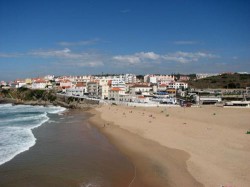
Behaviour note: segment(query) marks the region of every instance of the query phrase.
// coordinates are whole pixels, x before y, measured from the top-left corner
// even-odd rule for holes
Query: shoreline
[[[136,134],[130,132],[122,128],[111,122],[109,122],[101,118],[101,113],[95,109],[93,109],[87,112],[93,115],[89,118],[90,123],[97,127],[109,140],[113,144],[120,150],[122,154],[126,155],[130,161],[134,164],[135,169],[135,173],[134,177],[129,186],[134,187],[139,187],[142,185],[138,184],[142,181],[144,184],[143,186],[169,187],[176,186],[193,186],[198,187],[203,185],[194,179],[188,171],[186,163],[190,156],[187,152],[181,150],[170,148],[163,146],[156,142],[142,137]]]
[[[170,155],[181,156],[177,162],[184,172],[188,172],[187,178],[195,182],[195,185],[186,183],[184,186],[237,186],[247,187],[250,183],[250,163],[247,161],[250,156],[250,136],[246,134],[250,127],[250,109],[225,108],[213,106],[206,106],[194,108],[168,108],[162,107],[148,108],[119,106],[103,105],[90,111],[93,115],[90,120],[95,125],[108,137],[110,141],[116,145],[120,151],[126,155],[135,165],[138,164],[140,168],[146,168],[153,175],[154,171],[151,166],[152,160],[156,160],[164,154],[162,150],[167,150],[163,160],[160,163],[160,170],[166,172],[168,168],[172,172],[176,172],[178,177],[182,176],[182,173],[174,170],[176,166],[172,165],[167,168]],[[162,177],[157,176],[151,181],[147,181],[148,176],[142,173],[140,177],[148,183],[155,181],[159,182],[159,186],[164,186],[161,182],[168,178],[167,186],[175,186],[173,182],[179,182],[177,177],[166,175]],[[179,184],[178,186],[183,186],[183,184]],[[158,147],[155,151],[153,148]]]
[[[11,128],[14,132],[10,135],[8,131],[5,131],[5,129],[1,129],[1,131],[6,133],[1,133],[1,135],[4,134],[8,137],[13,137],[13,139],[20,136],[20,133],[23,133],[23,136],[26,137],[26,141],[25,141],[21,143],[25,143],[18,146],[14,148],[16,150],[7,154],[7,152],[4,154],[6,154],[4,158],[3,159],[1,158],[0,166],[11,161],[12,160],[17,156],[22,153],[28,151],[34,146],[36,145],[37,139],[34,134],[35,129],[36,129],[42,126],[47,123],[50,119],[48,115],[54,114],[59,115],[62,113],[66,112],[67,109],[63,107],[52,105],[33,105],[29,104],[29,106],[26,102],[26,104],[22,104],[23,106],[34,107],[32,110],[37,112],[40,115],[27,116],[20,117],[16,116],[15,117],[15,113],[25,112],[25,108],[20,109],[16,108],[14,112],[12,117],[13,119],[9,119],[11,124],[11,120],[14,120],[14,124],[8,125],[7,124],[7,128]],[[32,120],[32,118],[37,120],[37,122],[31,121],[29,126],[25,126],[23,123],[24,127],[20,126],[17,124],[22,123],[22,119],[27,119]],[[9,104],[12,107],[19,106],[9,102],[7,103],[1,103],[0,105],[3,105],[3,107],[10,107]],[[46,107],[46,111],[42,111],[41,112],[39,108],[36,108],[41,106]],[[8,139],[3,138],[3,145],[5,145],[5,142],[10,140],[7,138]],[[12,141],[12,145],[15,145],[19,143],[17,142],[13,143]],[[21,135],[20,140],[21,141],[22,140],[22,136]],[[6,126],[1,126],[1,128],[3,127],[4,128]],[[51,111],[48,110],[51,109]]]
[[[70,109],[64,114],[77,112],[84,113],[88,115],[88,121],[96,127],[99,131],[102,134],[109,140],[111,144],[115,146],[119,151],[123,155],[133,164],[134,168],[133,179],[132,177],[129,186],[132,187],[142,187],[140,186],[148,187],[155,186],[159,187],[174,186],[202,186],[201,184],[194,180],[187,170],[186,162],[190,156],[190,155],[183,151],[179,150],[172,149],[162,146],[156,142],[151,141],[143,138],[132,133],[124,129],[122,129],[112,124],[108,124],[105,128],[102,128],[103,121],[105,123],[107,121],[102,120],[98,111],[94,108],[87,108],[90,110],[76,109]],[[45,105],[39,102],[31,104],[30,102],[21,103],[11,102],[5,102],[5,104],[12,104],[16,105],[21,104],[35,106],[33,105],[46,106],[52,105],[57,106],[52,103],[48,105]],[[8,162],[27,153],[30,149],[34,149],[34,146],[31,146],[28,150],[20,153]],[[130,139],[130,142],[125,142],[125,144],[121,143],[127,138]],[[37,131],[38,127],[34,128],[36,129],[32,129],[32,133],[35,137],[34,131]],[[155,151],[159,152],[158,156],[151,154]],[[135,146],[134,142],[138,142],[139,143]],[[149,156],[142,156],[142,152],[145,155]],[[106,130],[108,129],[112,129],[112,131]],[[181,172],[181,180],[179,180],[180,176]]]
[[[224,108],[213,106],[206,106],[194,108],[173,108],[161,107],[147,108],[122,106],[100,105],[102,106],[88,108],[89,110],[80,109],[80,112],[89,114],[88,121],[99,129],[100,132],[124,155],[135,165],[133,176],[129,185],[130,187],[171,186],[238,186],[247,187],[250,182],[250,163],[247,161],[250,156],[250,136],[245,133],[250,127],[250,111],[248,108],[240,110],[236,108]]]
[[[96,107],[96,105],[76,103],[67,103],[63,101],[59,100],[56,100],[52,102],[43,100],[27,100],[27,101],[15,99],[7,98],[1,98],[0,96],[0,104],[6,104],[19,105],[23,105],[40,106],[45,106],[43,107],[50,106],[58,106],[63,107],[69,109],[77,109],[86,110],[90,109],[94,107]]]
[[[36,145],[25,151],[17,155],[10,161],[0,166],[0,186],[35,186],[39,187],[46,186],[59,186],[63,187],[72,186],[101,186],[105,187],[112,186],[116,186],[127,187],[133,176],[133,165],[127,158],[127,157],[120,153],[114,145],[110,143],[104,135],[100,133],[96,127],[92,126],[88,123],[89,114],[82,110],[75,109],[77,110],[68,110],[62,115],[56,115],[52,114],[50,120],[32,131],[37,140]]]

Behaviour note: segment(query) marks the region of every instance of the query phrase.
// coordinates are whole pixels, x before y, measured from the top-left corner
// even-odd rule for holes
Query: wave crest
[[[2,119],[0,121],[0,141],[1,139],[0,148],[0,165],[1,165],[9,161],[19,154],[30,149],[36,143],[36,139],[33,133],[32,134],[32,129],[40,126],[49,120],[48,113],[52,115],[54,114],[58,114],[66,110],[65,108],[61,107],[52,106],[46,107],[40,106],[20,105],[4,104],[0,104],[0,115]]]

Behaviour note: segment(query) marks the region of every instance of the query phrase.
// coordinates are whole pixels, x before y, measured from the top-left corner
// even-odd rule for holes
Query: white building
[[[125,74],[124,79],[125,83],[136,83],[136,75],[134,74]]]
[[[152,83],[155,84],[160,81],[165,84],[170,82],[174,81],[175,77],[170,75],[145,75],[144,78],[144,82]]]
[[[163,84],[167,85],[172,82],[176,82],[173,80],[158,80],[157,83],[159,85],[163,85]]]
[[[66,95],[71,96],[84,96],[84,94],[88,92],[87,91],[86,83],[80,82],[79,82],[73,87],[67,88],[65,89],[66,93]]]
[[[126,86],[125,81],[123,79],[119,78],[114,78],[116,79],[112,79],[111,86],[111,88],[120,88],[125,90]]]
[[[102,98],[100,99],[104,99],[108,98],[109,94],[109,89],[110,87],[109,86],[104,84],[105,85],[100,85],[99,88],[99,96]]]
[[[1,81],[0,84],[0,86],[6,86],[8,84],[4,81]]]
[[[83,96],[85,92],[84,88],[79,87],[75,87],[73,88],[67,88],[66,91],[66,95],[71,96]]]
[[[112,79],[108,77],[103,77],[99,79],[98,78],[99,84],[100,86],[107,85],[108,85],[109,81],[113,80]]]
[[[108,98],[108,95],[109,89],[111,85],[112,79],[109,75],[108,77],[98,77],[97,79],[99,82],[99,95],[101,98],[102,99]]]
[[[152,87],[151,86],[141,85],[135,85],[131,87],[130,88],[130,94],[134,96],[135,95],[148,95],[150,94],[148,93],[152,91]]]
[[[136,98],[135,96],[131,96],[130,94],[120,94],[119,97],[119,101],[126,102],[134,102]]]
[[[196,78],[199,79],[201,79],[213,76],[217,76],[219,74],[205,73],[199,73],[201,74],[196,74]]]
[[[147,97],[141,96],[137,96],[134,101],[134,102],[141,103],[148,103],[149,102],[149,98]]]
[[[179,89],[181,88],[186,89],[188,88],[188,84],[183,82],[171,82],[170,84],[169,82],[168,88]]]
[[[108,99],[109,98],[111,100],[119,101],[120,99],[120,95],[125,95],[125,91],[120,88],[111,88],[109,91]]]
[[[47,85],[47,82],[44,80],[37,80],[33,81],[33,82],[31,86],[32,89],[45,89]]]
[[[94,97],[98,97],[99,95],[99,84],[96,82],[88,82],[87,85],[87,91],[89,95],[90,96]]]
[[[85,76],[71,76],[70,79],[71,80],[74,82],[87,82],[85,83],[92,81],[94,77],[92,76],[87,75]]]
[[[145,75],[144,78],[144,82],[147,83],[151,83],[156,84],[157,82],[157,76],[153,75]]]
[[[18,88],[25,87],[27,85],[26,82],[18,82],[16,86]]]
[[[175,77],[170,75],[161,75],[157,76],[157,81],[164,81],[166,84],[166,82],[170,82],[175,81]]]
[[[47,75],[43,78],[46,80],[51,80],[49,81],[54,80],[54,75]]]
[[[72,82],[70,80],[66,79],[64,80],[62,80],[58,83],[60,83],[60,87],[64,89],[64,88],[68,88],[72,87]]]
[[[27,86],[26,85],[26,84],[25,80],[18,80],[20,79],[14,81],[15,85],[15,88],[19,88]]]
[[[149,77],[149,82],[153,84],[156,84],[157,82],[157,77]]]
[[[157,88],[158,93],[159,92],[166,91],[168,86],[167,84],[159,84]]]
[[[149,97],[144,97],[143,95],[133,96],[132,96],[128,94],[120,94],[119,97],[119,101],[126,102],[142,103],[146,103],[150,102],[150,101]]]

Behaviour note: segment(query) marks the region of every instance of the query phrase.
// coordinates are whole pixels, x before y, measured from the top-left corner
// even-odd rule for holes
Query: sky
[[[48,75],[78,75],[116,73],[154,74],[165,74],[180,73],[184,74],[197,73],[250,72],[250,0],[211,0],[207,1],[195,0],[75,0],[0,0],[0,80],[11,80]]]

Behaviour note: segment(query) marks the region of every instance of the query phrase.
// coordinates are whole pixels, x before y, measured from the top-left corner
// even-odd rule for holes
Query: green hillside
[[[223,74],[202,79],[196,80],[192,80],[188,81],[189,86],[192,88],[198,88],[202,89],[209,88],[226,88],[230,89],[237,88],[243,88],[250,87],[250,74],[240,74],[234,73],[236,74]]]

